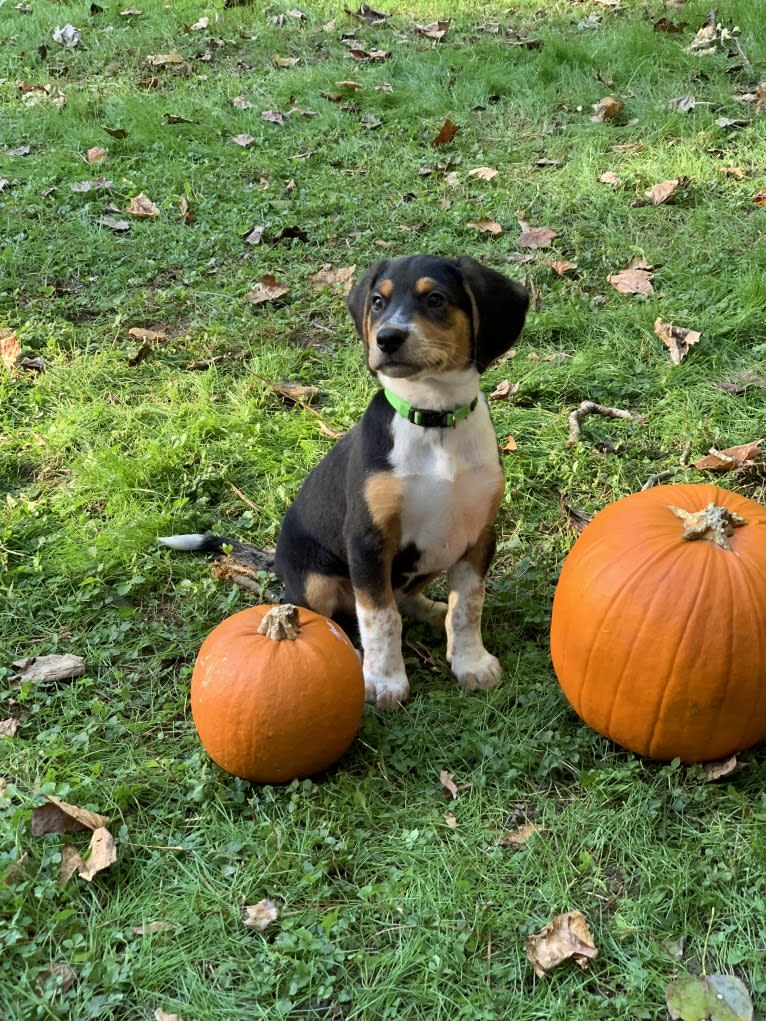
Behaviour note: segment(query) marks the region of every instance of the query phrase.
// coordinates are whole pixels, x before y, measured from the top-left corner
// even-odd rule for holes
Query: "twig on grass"
[[[664,470],[650,476],[642,486],[641,491],[649,489],[674,477],[688,466],[688,459],[691,448],[691,444],[687,442],[679,459],[678,466],[673,468]]]
[[[583,401],[577,408],[569,414],[568,419],[570,429],[566,445],[570,447],[576,444],[580,437],[582,420],[589,415],[596,414],[610,418],[642,421],[642,416],[637,416],[626,410],[601,405],[591,401]]]

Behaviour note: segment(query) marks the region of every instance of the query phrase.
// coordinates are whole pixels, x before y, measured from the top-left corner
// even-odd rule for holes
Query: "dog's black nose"
[[[377,345],[385,354],[391,354],[397,351],[403,344],[407,338],[408,334],[407,330],[399,327],[385,326],[378,331],[376,338]]]

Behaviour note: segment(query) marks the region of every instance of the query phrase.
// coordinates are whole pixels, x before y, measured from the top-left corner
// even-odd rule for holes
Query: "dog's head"
[[[425,374],[431,375],[472,366],[482,373],[492,361],[510,348],[522,329],[529,302],[527,291],[514,281],[466,256],[455,259],[426,256],[413,256],[378,263],[369,269],[348,295],[348,308],[358,331],[365,344],[367,362],[371,371],[393,377],[409,377]]]

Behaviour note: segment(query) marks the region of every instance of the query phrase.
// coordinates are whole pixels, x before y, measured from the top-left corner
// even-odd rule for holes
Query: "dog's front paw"
[[[483,649],[481,655],[471,658],[455,657],[452,662],[452,669],[460,684],[465,690],[488,689],[496,687],[500,682],[502,675],[502,668],[498,659]]]
[[[396,676],[390,676],[370,675],[365,672],[365,697],[367,702],[374,704],[376,709],[380,711],[389,711],[399,709],[407,699],[409,694],[409,685],[406,675]]]

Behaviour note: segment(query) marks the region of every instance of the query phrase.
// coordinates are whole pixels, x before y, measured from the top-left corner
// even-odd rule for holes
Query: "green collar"
[[[390,404],[398,414],[414,424],[428,428],[436,427],[441,428],[453,427],[470,415],[476,407],[478,402],[478,394],[470,404],[463,405],[449,411],[440,411],[416,409],[385,387],[383,393]]]

